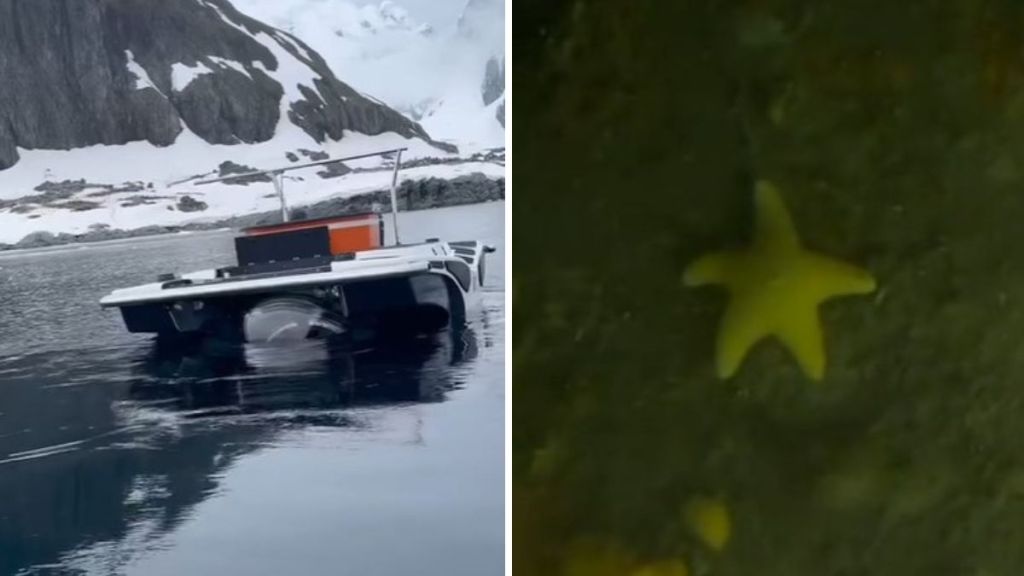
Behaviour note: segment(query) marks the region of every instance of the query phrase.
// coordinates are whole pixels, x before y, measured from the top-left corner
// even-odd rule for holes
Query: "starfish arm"
[[[791,351],[800,366],[807,376],[813,380],[820,381],[824,375],[826,360],[823,335],[816,306],[810,306],[789,314],[775,332],[784,345]]]
[[[735,268],[735,263],[739,255],[733,252],[717,252],[700,257],[689,265],[684,272],[683,279],[684,285],[692,287],[714,284],[726,284],[731,270]]]
[[[725,379],[729,378],[735,374],[750,348],[760,340],[769,334],[768,326],[764,323],[762,315],[758,314],[755,306],[739,298],[734,297],[727,308],[722,318],[717,339],[716,350],[716,373],[720,378]]]
[[[764,248],[787,250],[799,247],[799,240],[790,216],[778,190],[774,185],[766,181],[759,181],[756,186],[755,195],[755,207],[756,213],[754,243]]]
[[[876,290],[876,282],[872,275],[866,270],[838,260],[814,254],[807,254],[806,266],[808,267],[810,277],[814,279],[814,286],[822,300],[837,296],[868,294]]]

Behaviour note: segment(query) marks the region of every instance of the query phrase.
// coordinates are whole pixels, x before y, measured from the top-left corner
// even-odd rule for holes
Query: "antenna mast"
[[[393,217],[394,222],[393,225],[396,245],[400,245],[398,223],[397,187],[398,172],[400,168],[402,152],[405,149],[397,149],[395,152],[395,159],[390,192]]]
[[[398,215],[397,196],[398,174],[400,169],[402,152],[408,149],[405,147],[382,151],[307,163],[264,170],[260,170],[198,181],[193,184],[200,185],[266,175],[270,176],[279,200],[283,222],[288,222],[290,218],[284,190],[283,174],[288,171],[310,167],[366,158],[394,154],[395,161],[392,175],[390,191],[396,244],[400,244],[398,230]],[[183,181],[174,183],[173,185],[184,183]]]

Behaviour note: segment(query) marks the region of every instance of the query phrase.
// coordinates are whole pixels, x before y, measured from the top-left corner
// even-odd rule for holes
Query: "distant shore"
[[[0,251],[34,249],[72,244],[100,242],[176,233],[184,231],[205,231],[229,228],[235,229],[281,222],[280,211],[274,210],[209,221],[203,221],[174,225],[152,225],[129,230],[102,228],[79,234],[57,233],[42,231],[31,233],[15,244],[0,244]],[[505,178],[492,179],[479,172],[450,179],[433,178],[403,182],[397,193],[399,211],[408,211],[505,200]],[[319,218],[328,216],[372,212],[375,207],[381,210],[391,210],[389,190],[379,190],[374,192],[330,199],[305,206],[292,207],[293,218]]]

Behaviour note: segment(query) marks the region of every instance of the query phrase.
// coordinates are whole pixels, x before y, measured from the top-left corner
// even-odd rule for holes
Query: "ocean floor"
[[[919,3],[766,0],[759,2],[522,3],[516,10],[517,190],[513,292],[515,413],[513,426],[514,564],[521,575],[702,574],[814,575],[1017,574],[1024,565],[1024,418],[1024,261],[1016,255],[1024,240],[1024,28],[1024,5],[1007,1]],[[809,380],[788,350],[773,338],[754,346],[733,378],[720,379],[714,369],[716,331],[728,300],[721,289],[684,287],[683,270],[701,254],[746,245],[752,233],[755,182],[776,184],[805,248],[866,268],[879,284],[875,293],[827,301],[820,309],[827,364],[823,381]]]

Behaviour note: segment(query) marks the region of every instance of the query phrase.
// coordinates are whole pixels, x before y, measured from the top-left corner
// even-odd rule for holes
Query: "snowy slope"
[[[288,166],[289,162],[278,154],[273,142],[263,146],[220,146],[207,144],[193,135],[173,147],[176,158],[183,163],[172,166],[166,166],[167,150],[144,143],[134,143],[123,146],[100,146],[74,151],[32,151],[15,167],[0,174],[4,181],[38,182],[44,179],[56,182],[81,178],[92,184],[117,184],[134,181],[153,188],[109,194],[100,186],[91,186],[67,200],[48,205],[31,205],[31,212],[0,211],[0,243],[14,244],[29,234],[40,230],[81,234],[98,225],[127,230],[154,225],[174,225],[188,222],[213,221],[235,216],[278,209],[279,205],[271,183],[258,182],[245,185],[218,183],[198,186],[178,180],[203,174],[214,177],[217,164],[225,160],[264,167]],[[386,189],[390,184],[391,172],[378,158],[346,162],[351,169],[367,169],[328,179],[318,176],[322,168],[314,167],[290,172],[285,182],[286,197],[293,208],[311,204],[327,199]],[[408,140],[396,135],[369,136],[353,133],[323,149],[335,157],[402,146],[410,147],[402,159],[435,156],[436,150],[417,140]],[[463,163],[403,168],[400,179],[449,178],[478,172],[495,179],[504,177],[504,167],[495,163],[467,161]],[[185,195],[208,205],[201,212],[183,212],[174,208]],[[62,207],[67,201],[83,201],[99,204],[93,209],[78,211]],[[125,206],[140,197],[152,199],[152,203]],[[170,174],[165,180],[153,180],[153,174]],[[180,170],[186,165],[205,170]],[[256,159],[267,158],[262,164]]]
[[[504,34],[504,0],[468,0],[458,20],[434,28],[415,21],[396,1],[385,0],[379,4],[357,5],[350,0],[235,0],[235,5],[244,12],[298,36],[322,54],[336,74],[361,92],[372,95],[421,123],[433,138],[455,143],[465,150],[503,146],[505,129],[495,116],[499,102],[484,103],[481,92],[489,59],[503,60]]]
[[[227,160],[247,167],[270,168],[308,160],[301,151],[323,152],[335,157],[397,147],[409,147],[404,159],[453,156],[420,137],[390,132],[372,135],[349,131],[321,143],[294,121],[295,106],[309,100],[309,90],[317,91],[323,80],[309,63],[316,57],[286,34],[271,30],[254,32],[211,3],[201,0],[200,4],[213,8],[224,22],[254,39],[275,57],[277,67],[268,67],[258,60],[241,62],[211,55],[199,61],[175,63],[160,71],[128,49],[125,54],[125,72],[133,89],[161,94],[180,93],[210,77],[227,72],[251,78],[264,74],[279,83],[283,92],[277,124],[270,140],[247,144],[210,144],[184,124],[171,145],[159,146],[143,141],[119,145],[97,145],[68,150],[18,149],[19,161],[11,167],[0,171],[0,243],[15,243],[35,231],[82,233],[99,224],[124,229],[215,219],[277,208],[270,184],[195,186],[183,181],[201,175],[215,175],[219,165]],[[286,184],[290,205],[298,206],[332,197],[385,188],[389,183],[389,172],[379,171],[355,173],[329,179],[319,177],[315,168],[292,173],[297,177]],[[367,12],[353,7],[353,27],[336,30],[320,25],[321,30],[341,31],[348,37],[395,34],[432,43],[432,30],[407,18],[403,11],[383,5]],[[467,162],[461,165],[426,166],[402,171],[403,178],[451,177],[480,171],[493,178],[503,177],[503,168],[495,164]],[[40,196],[40,184],[82,179],[91,185],[65,198],[10,202],[28,196]],[[207,205],[202,211],[184,212],[177,209],[179,201],[186,195]],[[351,168],[381,167],[381,159],[348,163]],[[315,30],[316,12],[298,12],[308,19],[305,25]],[[110,191],[126,183],[139,183],[139,190]],[[335,75],[349,81],[345,68],[334,68]],[[346,100],[362,100],[359,94],[349,90]],[[403,83],[396,81],[394,87],[397,91]]]

